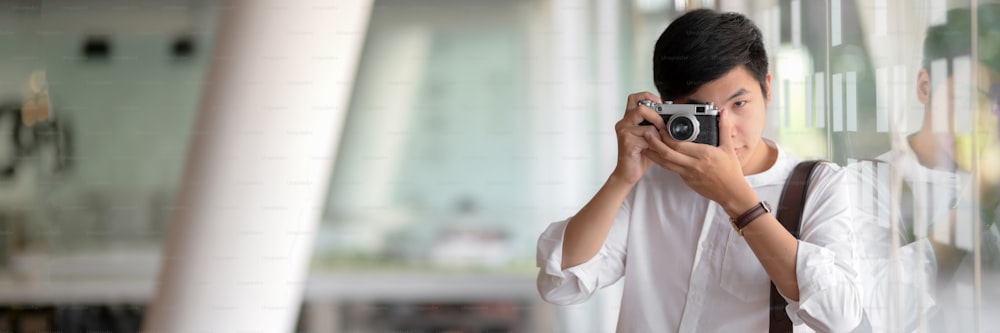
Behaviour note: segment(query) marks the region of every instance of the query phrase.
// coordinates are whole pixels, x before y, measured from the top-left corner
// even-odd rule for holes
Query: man
[[[880,175],[881,182],[861,178],[860,185],[874,187],[875,198],[859,198],[874,201],[871,205],[859,204],[858,246],[866,256],[859,265],[865,281],[865,310],[872,331],[913,331],[922,325],[938,325],[937,329],[955,329],[954,322],[940,326],[945,319],[936,311],[939,299],[952,292],[947,291],[963,261],[970,266],[973,223],[977,220],[983,223],[981,244],[983,261],[997,261],[997,231],[995,225],[999,180],[996,166],[1000,153],[996,134],[998,125],[997,99],[1000,91],[1000,40],[993,36],[1000,36],[1000,4],[985,4],[978,7],[978,25],[979,55],[972,55],[972,11],[967,8],[951,9],[946,16],[946,23],[928,28],[924,42],[922,67],[917,75],[916,96],[924,106],[924,119],[920,129],[906,138],[895,150],[878,156],[876,162],[888,164],[900,178],[895,191],[890,189],[889,175]],[[849,173],[865,173],[864,168],[871,168],[874,164],[863,163],[849,168]],[[903,246],[892,249],[893,239]],[[979,211],[974,211],[973,201],[979,202]],[[981,161],[978,169],[973,166],[975,158]],[[956,111],[965,113],[968,117],[956,117]],[[978,178],[971,174],[972,170],[978,170]],[[973,185],[977,178],[979,192]],[[972,109],[956,110],[959,106]],[[898,204],[893,208],[893,197]]]
[[[624,116],[615,126],[618,139],[618,164],[596,195],[574,217],[553,224],[540,236],[538,246],[538,288],[544,300],[561,305],[584,302],[598,289],[625,278],[624,291],[617,329],[623,332],[762,332],[769,329],[769,285],[772,281],[788,303],[787,312],[798,331],[850,331],[862,318],[855,271],[848,265],[853,235],[848,194],[842,170],[827,163],[817,167],[804,209],[799,241],[762,207],[776,206],[785,182],[798,160],[761,135],[765,125],[765,109],[770,100],[770,73],[760,30],[748,19],[740,14],[698,10],[683,15],[670,24],[657,41],[653,57],[653,78],[660,95],[645,92],[629,95]],[[721,110],[719,146],[675,141],[666,133],[663,118],[639,101],[660,99],[679,103],[712,103]],[[737,231],[730,220],[751,213],[763,213],[747,222]],[[645,120],[654,126],[640,125]]]

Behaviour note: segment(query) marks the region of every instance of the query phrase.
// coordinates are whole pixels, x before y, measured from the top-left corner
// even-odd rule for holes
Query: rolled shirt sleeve
[[[551,303],[561,305],[577,304],[588,300],[595,291],[614,283],[623,277],[625,271],[626,245],[631,203],[634,198],[633,191],[621,206],[604,244],[597,254],[584,263],[562,270],[562,250],[565,231],[570,219],[553,223],[539,236],[537,248],[536,261],[539,272],[536,283],[539,293],[544,300]]]
[[[608,238],[601,250],[586,262],[563,270],[562,265],[562,251],[563,239],[569,219],[551,224],[538,239],[538,250],[536,261],[539,269],[537,282],[538,286],[538,292],[545,301],[560,305],[578,304],[588,300],[595,291],[610,285],[621,279],[625,272],[625,259],[624,244],[625,230],[621,230],[625,221],[617,220],[609,232]]]
[[[838,260],[834,252],[826,248],[805,242],[799,242],[797,262],[797,275],[800,297],[798,302],[787,299],[789,304],[786,310],[794,325],[803,324],[819,332],[846,332],[851,330],[861,322],[862,308],[859,296],[858,279],[856,271],[842,260]]]
[[[861,322],[863,311],[859,275],[851,260],[857,255],[849,188],[844,180],[846,172],[842,169],[824,164],[816,170],[803,214],[800,238],[797,249],[796,272],[799,291],[799,301],[786,298],[788,305],[786,311],[794,325],[804,324],[814,330],[822,332],[846,332],[852,330]]]
[[[562,270],[562,240],[568,220],[551,224],[545,232],[539,237],[537,253],[537,264],[540,269],[537,281],[538,292],[545,301],[555,304],[562,305],[578,304],[588,300],[595,291],[613,283],[622,277],[624,270],[624,255],[614,253],[605,246],[591,259],[579,265]]]

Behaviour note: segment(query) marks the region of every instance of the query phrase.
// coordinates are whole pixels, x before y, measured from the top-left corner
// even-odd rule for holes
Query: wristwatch
[[[769,203],[765,201],[762,201],[737,217],[730,217],[730,221],[733,226],[740,236],[743,236],[743,229],[753,221],[765,213],[771,213],[772,209]]]

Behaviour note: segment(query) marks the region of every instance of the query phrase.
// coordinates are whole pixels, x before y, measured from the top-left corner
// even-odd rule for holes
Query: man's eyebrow
[[[726,100],[727,102],[734,99],[738,97],[749,93],[748,89],[742,88],[736,92],[732,95]]]
[[[749,93],[749,90],[745,89],[746,88],[741,88],[736,92],[729,97],[725,102],[727,102],[734,99],[738,97]],[[689,99],[686,104],[707,104],[707,102],[693,99]]]

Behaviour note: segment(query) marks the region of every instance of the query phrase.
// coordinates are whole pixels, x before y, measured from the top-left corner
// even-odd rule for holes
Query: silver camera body
[[[671,100],[660,103],[644,100],[639,103],[650,108],[662,117],[668,134],[673,140],[708,144],[714,146],[719,146],[719,110],[712,103],[700,104],[674,104]],[[639,125],[653,125],[647,121],[644,121]]]

